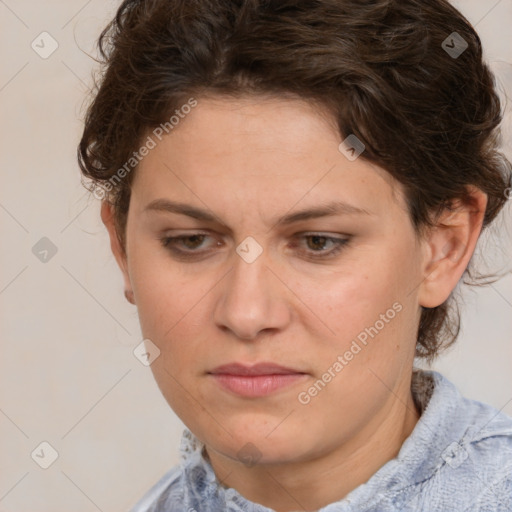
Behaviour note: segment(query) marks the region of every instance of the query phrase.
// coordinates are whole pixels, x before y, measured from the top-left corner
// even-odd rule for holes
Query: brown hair
[[[511,165],[498,149],[501,109],[492,74],[482,59],[481,40],[468,21],[446,0],[125,0],[98,40],[104,66],[85,119],[85,128],[77,152],[82,173],[96,185],[105,185],[126,164],[148,130],[168,121],[170,115],[192,96],[199,98],[207,94],[234,96],[268,94],[276,96],[291,95],[324,105],[336,120],[342,139],[353,133],[366,145],[362,158],[381,166],[403,185],[411,218],[417,234],[434,225],[436,217],[456,199],[468,202],[468,186],[474,185],[489,195],[483,226],[489,225],[506,203]],[[416,354],[431,361],[440,350],[454,342],[461,327],[458,312],[453,316],[453,296],[436,308],[423,308],[418,333]],[[133,173],[125,172],[117,185],[109,189],[105,199],[113,204],[118,235],[123,247]],[[459,50],[460,56],[449,52],[451,47]]]

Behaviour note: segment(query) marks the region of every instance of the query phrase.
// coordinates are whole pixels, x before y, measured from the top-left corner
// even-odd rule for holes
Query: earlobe
[[[445,209],[436,223],[424,240],[427,257],[425,259],[423,267],[423,279],[419,289],[419,305],[428,308],[436,307],[445,302],[448,298],[462,276],[467,267],[475,249],[481,230],[487,202],[487,195],[473,186],[470,193],[472,199],[466,203],[458,202]]]
[[[114,217],[114,213],[112,205],[104,201],[101,206],[101,218],[109,234],[111,250],[123,275],[125,292],[124,291],[125,297],[131,304],[136,305],[128,269],[126,253],[120,242],[116,228]]]
[[[135,305],[135,301],[133,291],[131,290],[125,290],[124,294],[127,301],[134,305]]]

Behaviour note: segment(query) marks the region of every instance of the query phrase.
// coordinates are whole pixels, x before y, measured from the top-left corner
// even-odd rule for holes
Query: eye
[[[161,239],[162,245],[178,256],[182,256],[193,255],[200,252],[197,250],[204,246],[205,239],[210,238],[207,234],[201,233],[193,233],[193,234],[174,237],[165,237]],[[219,241],[216,245],[220,245]]]
[[[315,258],[328,258],[333,257],[339,253],[350,240],[347,238],[341,238],[324,235],[320,233],[310,233],[302,236],[301,239],[306,241],[306,245],[309,250],[302,251],[307,253],[308,257]]]

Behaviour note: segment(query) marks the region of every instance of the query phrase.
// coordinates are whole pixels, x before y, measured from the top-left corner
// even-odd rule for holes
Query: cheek
[[[207,291],[197,279],[192,283],[190,277],[180,273],[177,266],[173,266],[172,262],[158,251],[153,250],[142,251],[142,243],[130,254],[129,269],[142,331],[145,337],[158,339],[163,341],[167,338],[166,333],[171,334],[183,321],[187,314]]]
[[[142,254],[132,257],[132,283],[135,294],[140,325],[143,337],[152,340],[160,349],[160,356],[151,366],[156,379],[166,397],[180,397],[183,391],[179,384],[187,385],[207,367],[207,352],[203,351],[211,332],[212,318],[208,296],[214,283],[204,277],[182,273],[169,261],[160,261],[143,258]]]
[[[328,326],[332,336],[319,336],[315,344],[317,348],[317,359],[324,367],[317,370],[324,371],[333,365],[339,355],[346,356],[348,366],[357,370],[347,379],[356,386],[363,385],[363,380],[368,378],[368,367],[387,372],[393,372],[409,358],[414,348],[417,320],[417,306],[413,292],[414,270],[410,264],[413,258],[404,258],[398,243],[394,252],[391,248],[381,251],[381,257],[377,260],[374,255],[367,260],[363,258],[350,267],[350,273],[346,270],[334,273],[320,285],[314,282],[303,282],[302,292],[308,296],[307,300],[324,324]]]
[[[339,340],[347,339],[355,335],[357,331],[378,320],[380,313],[384,313],[401,295],[396,282],[396,276],[392,270],[386,266],[386,262],[381,260],[378,265],[369,266],[363,263],[345,266],[342,271],[337,271],[321,281],[315,280],[297,280],[294,290],[297,294],[307,305],[311,305],[311,310],[329,327],[334,337]]]

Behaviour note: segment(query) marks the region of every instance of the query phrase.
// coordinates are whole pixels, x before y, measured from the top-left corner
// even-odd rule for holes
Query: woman
[[[482,58],[480,39],[465,18],[445,1],[255,0],[126,0],[99,40],[106,70],[89,110],[79,150],[81,169],[93,182],[113,251],[124,278],[127,299],[137,307],[145,343],[142,353],[169,405],[187,426],[181,444],[182,464],[162,477],[132,511],[398,511],[512,511],[512,419],[491,407],[462,397],[454,386],[438,372],[414,370],[414,357],[431,361],[458,336],[458,318],[453,313],[452,292],[469,267],[480,232],[492,223],[510,195],[510,164],[498,151],[496,134],[502,116],[492,77]]]

